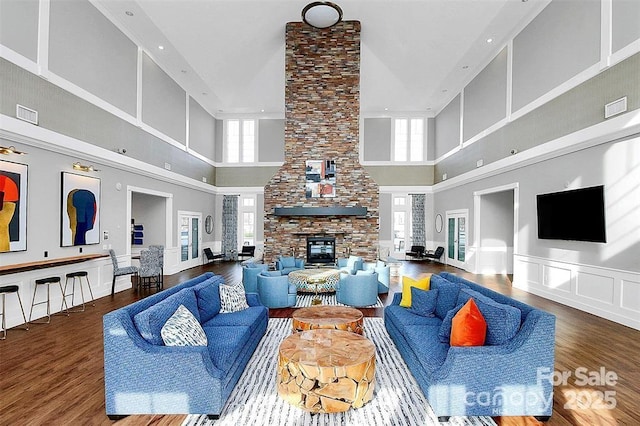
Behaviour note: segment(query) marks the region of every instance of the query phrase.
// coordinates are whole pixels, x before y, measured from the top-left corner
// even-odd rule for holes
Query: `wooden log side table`
[[[375,383],[375,346],[371,341],[361,335],[341,330],[316,329],[290,335],[284,340],[279,348],[278,371],[278,395],[292,405],[314,413],[333,413],[346,411],[352,408],[360,408],[372,399]]]
[[[292,329],[294,333],[314,329],[332,329],[348,331],[362,335],[364,327],[363,316],[362,312],[357,309],[351,307],[337,306],[325,306],[314,306],[297,309],[292,316]]]

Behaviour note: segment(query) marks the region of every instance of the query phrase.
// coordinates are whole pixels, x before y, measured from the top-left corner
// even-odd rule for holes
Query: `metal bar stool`
[[[81,293],[82,303],[82,309],[70,310],[69,312],[85,312],[85,300],[84,295],[82,277],[86,280],[87,287],[88,287],[91,298],[88,302],[92,302],[92,306],[95,306],[94,298],[91,287],[88,277],[88,273],[84,271],[75,272],[66,274],[65,285],[64,284],[63,297],[65,301],[67,296],[71,296],[72,300],[71,304],[73,308],[75,305],[75,291],[76,279],[78,281]],[[69,279],[72,279],[72,289],[71,293],[67,294],[67,286],[69,282]],[[62,305],[61,308],[62,311]]]
[[[62,305],[64,308],[66,315],[69,316],[69,311],[67,306],[63,288],[61,282],[60,277],[49,277],[35,280],[35,285],[31,308],[30,311],[29,322],[38,323],[50,323],[51,314],[50,309],[50,285],[57,283],[61,291],[62,299]],[[40,304],[47,304],[47,322],[38,322],[32,321],[32,317],[33,307]],[[35,301],[37,290],[41,285],[47,285],[47,299],[43,301],[35,303]]]
[[[0,295],[2,298],[2,320],[1,324],[3,335],[0,340],[6,339],[7,332],[6,323],[6,319],[5,300],[6,294],[13,293],[17,295],[21,311],[25,324],[25,330],[29,329],[29,324],[26,319],[24,311],[19,292],[19,285],[0,286]]]

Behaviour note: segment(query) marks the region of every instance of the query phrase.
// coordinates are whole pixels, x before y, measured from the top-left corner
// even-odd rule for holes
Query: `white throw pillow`
[[[221,308],[219,313],[228,313],[240,311],[248,308],[249,307],[246,301],[246,297],[244,287],[241,282],[235,285],[227,285],[221,284],[219,287]]]
[[[166,321],[161,330],[161,336],[166,346],[207,346],[207,337],[198,321],[188,309],[184,305],[180,305],[171,317]]]

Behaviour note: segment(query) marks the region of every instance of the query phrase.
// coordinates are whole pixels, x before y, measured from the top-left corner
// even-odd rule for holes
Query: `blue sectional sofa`
[[[275,263],[275,269],[281,272],[282,275],[287,275],[292,271],[304,269],[305,263],[304,259],[300,259],[292,257],[279,256]]]
[[[553,389],[548,377],[554,370],[555,316],[449,273],[431,276],[431,290],[438,290],[434,314],[430,316],[418,315],[414,309],[399,306],[401,293],[394,294],[393,303],[385,308],[384,319],[386,328],[434,411],[441,421],[445,421],[451,416],[533,416],[545,421],[552,415]],[[458,309],[472,296],[487,323],[487,340],[483,346],[457,347],[449,346],[450,320]]]
[[[266,330],[268,319],[268,309],[260,304],[257,294],[247,292],[246,297],[249,308],[234,313],[220,313],[219,285],[223,283],[223,278],[209,272],[107,314],[103,317],[106,412],[112,419],[132,414],[206,414],[214,417],[220,414],[225,403]],[[184,305],[200,323],[207,337],[207,346],[164,346],[160,331],[162,326],[180,305]]]

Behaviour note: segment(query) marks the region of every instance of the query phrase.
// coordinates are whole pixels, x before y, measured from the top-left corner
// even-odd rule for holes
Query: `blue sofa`
[[[209,272],[107,314],[103,317],[106,414],[111,418],[134,414],[207,414],[214,417],[220,414],[225,403],[266,330],[268,319],[268,309],[259,303],[257,294],[247,292],[246,297],[249,308],[234,313],[219,313],[220,307],[219,285],[223,282],[223,278]],[[160,335],[160,330],[166,321],[182,303],[200,322],[208,340],[208,346],[165,346]]]
[[[400,307],[401,293],[394,294],[393,303],[385,308],[384,321],[388,332],[437,416],[444,422],[451,416],[533,416],[545,421],[552,415],[553,388],[550,380],[540,378],[549,376],[554,370],[555,316],[508,297],[452,274],[442,273],[431,277],[431,290],[438,289],[434,314],[430,316],[419,315],[411,308]],[[448,342],[450,331],[450,320],[457,311],[472,296],[487,322],[487,340],[484,346],[451,347]]]

